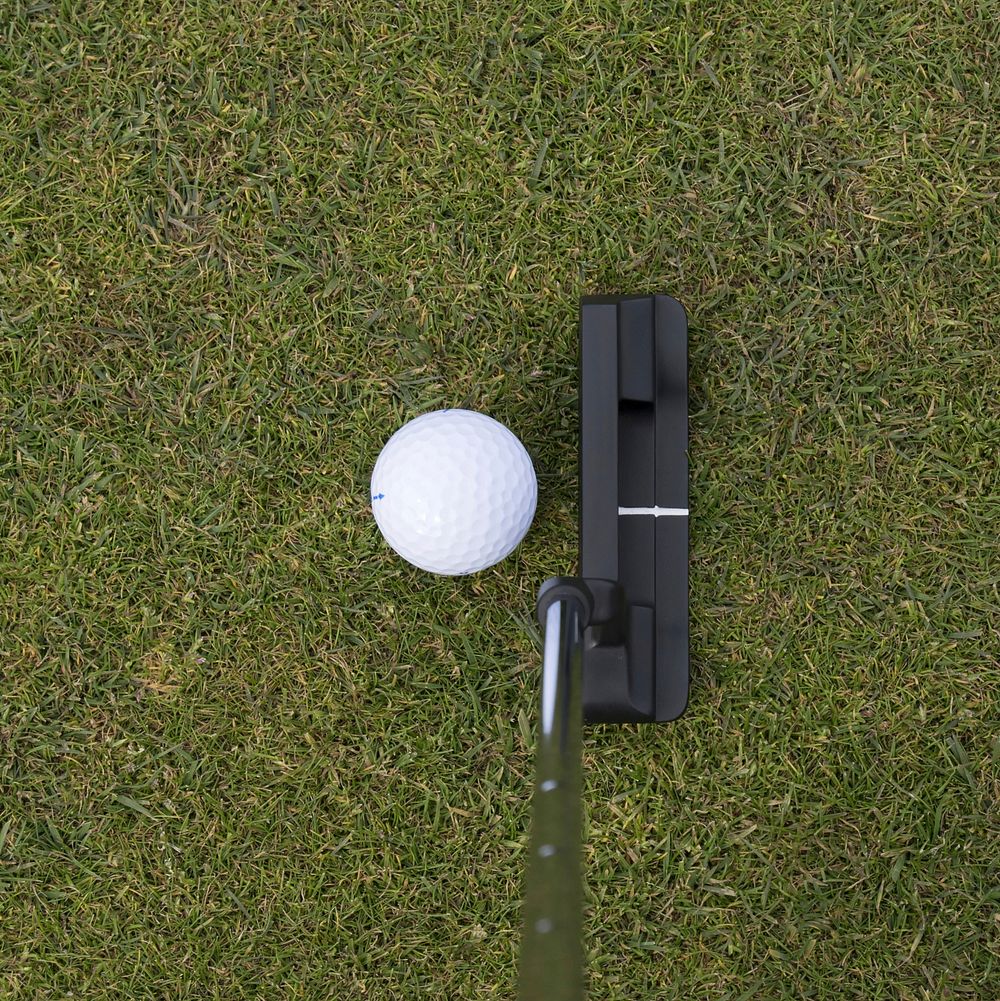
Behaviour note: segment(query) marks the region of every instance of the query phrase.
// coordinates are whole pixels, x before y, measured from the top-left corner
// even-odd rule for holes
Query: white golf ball
[[[531,460],[518,438],[503,425],[486,415],[459,408],[428,413],[409,421],[390,438],[379,455],[371,479],[372,508],[378,525],[388,544],[407,561],[424,570],[445,575],[464,575],[482,570],[507,557],[526,535],[536,509],[537,483]]]

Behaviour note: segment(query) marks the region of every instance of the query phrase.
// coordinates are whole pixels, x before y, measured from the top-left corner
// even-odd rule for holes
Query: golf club
[[[580,578],[550,578],[538,592],[538,614],[544,637],[532,835],[527,870],[519,988],[521,1001],[578,1001],[584,996],[580,781],[583,723],[663,722],[677,718],[686,707],[688,692],[688,601],[687,320],[682,306],[674,298],[659,296],[584,297],[580,315]]]

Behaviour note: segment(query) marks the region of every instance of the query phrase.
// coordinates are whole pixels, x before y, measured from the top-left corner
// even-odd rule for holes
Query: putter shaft
[[[581,842],[581,809],[580,790],[582,713],[581,692],[581,606],[572,597],[552,602],[545,614],[545,637],[531,847],[527,873],[520,975],[520,1001],[579,1001],[583,998]]]

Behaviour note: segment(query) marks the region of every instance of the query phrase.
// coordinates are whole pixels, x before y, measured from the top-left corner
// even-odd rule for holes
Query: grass
[[[513,994],[538,662],[531,601],[544,576],[573,570],[575,528],[575,308],[586,291],[670,291],[691,313],[692,697],[688,715],[669,728],[589,730],[586,775],[589,979],[592,999],[995,999],[1000,978],[1000,647],[998,517],[1000,247],[996,9],[987,3],[739,4],[359,2],[5,2],[0,26],[0,996],[11,999],[504,998]],[[535,456],[542,492],[536,525],[515,559],[472,579],[434,579],[402,564],[381,544],[367,505],[367,476],[381,443],[405,418],[442,405],[475,406],[511,424]]]

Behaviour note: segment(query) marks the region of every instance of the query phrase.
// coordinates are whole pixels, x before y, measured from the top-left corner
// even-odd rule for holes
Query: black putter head
[[[581,376],[580,403],[580,575],[593,597],[593,608],[584,634],[582,698],[586,722],[668,721],[677,718],[686,708],[689,681],[688,628],[687,318],[681,303],[669,296],[584,297],[581,307],[580,346]]]

